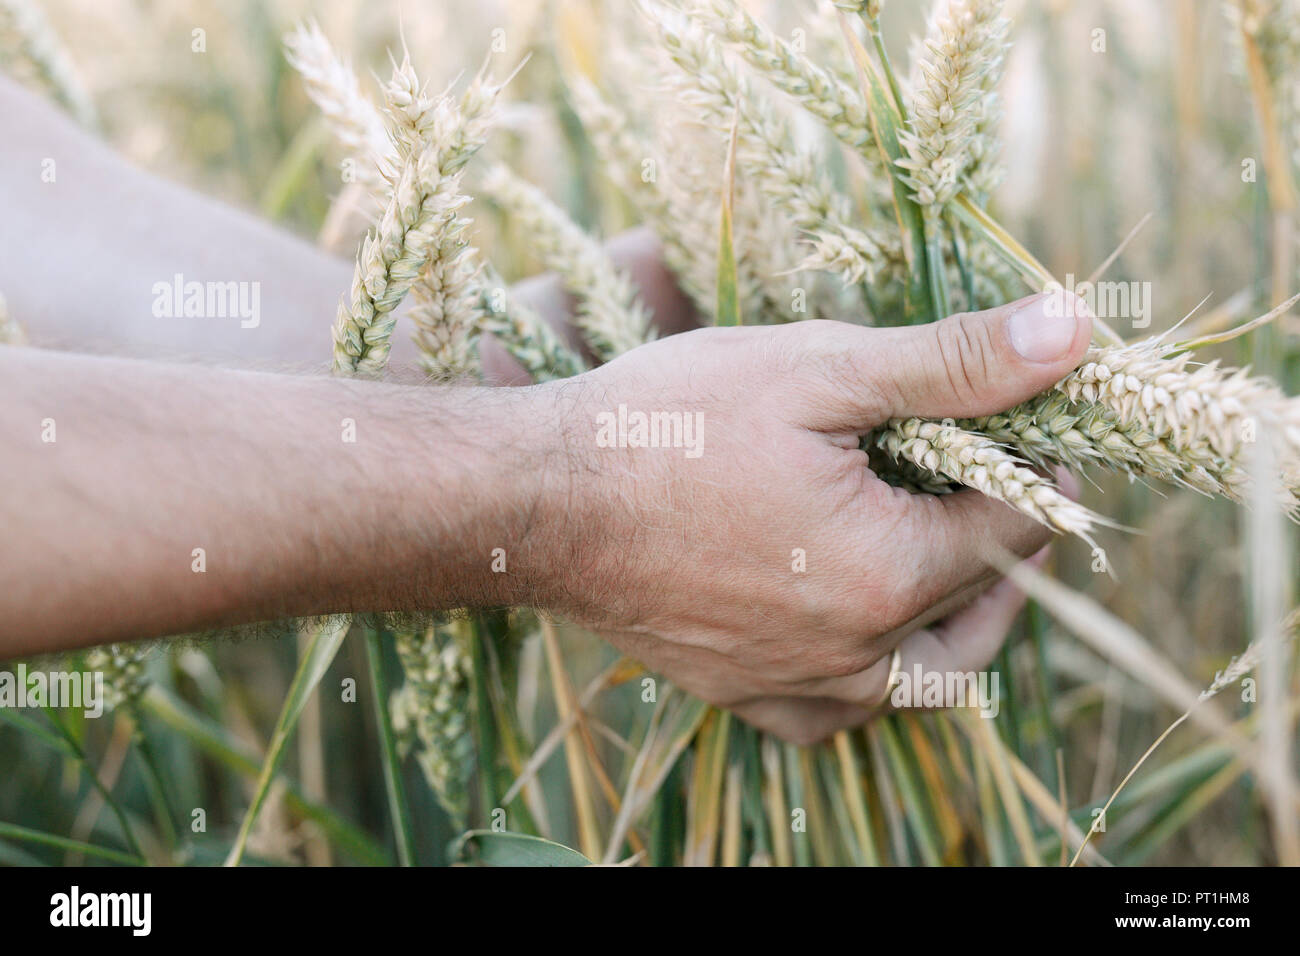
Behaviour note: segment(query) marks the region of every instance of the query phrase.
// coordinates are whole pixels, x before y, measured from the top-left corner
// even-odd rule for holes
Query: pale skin
[[[592,626],[625,652],[689,691],[791,741],[810,742],[877,713],[895,646],[905,668],[972,671],[990,662],[1024,599],[986,564],[991,543],[1023,556],[1040,555],[1050,533],[1011,509],[971,491],[938,498],[893,490],[870,471],[857,438],[891,416],[961,417],[996,412],[1045,389],[1079,362],[1091,327],[1081,309],[1053,324],[1037,298],[915,329],[870,329],[818,320],[765,328],[701,329],[668,336],[570,381],[514,388],[343,381],[325,375],[329,325],[352,266],[250,217],[130,167],[29,96],[0,81],[0,108],[13,132],[0,156],[8,244],[0,266],[0,288],[39,348],[0,348],[0,419],[6,492],[0,499],[0,659],[269,619],[344,611],[535,605]],[[149,289],[175,274],[261,282],[261,325],[154,318]],[[703,454],[693,460],[678,449],[597,447],[597,416],[618,408],[702,413]],[[614,240],[612,253],[635,274],[665,333],[691,327],[694,319],[645,232]],[[521,284],[517,292],[562,324],[569,305],[552,278]],[[492,344],[486,358],[494,382],[519,381],[520,370]],[[398,326],[393,362],[409,367],[415,354]],[[58,159],[58,183],[40,184],[42,158]],[[505,549],[507,572],[491,570],[495,548]],[[342,419],[355,421],[357,441],[343,441]],[[57,441],[41,440],[47,419],[55,422]],[[806,570],[793,569],[795,548],[806,554]],[[311,372],[249,371],[291,365]]]

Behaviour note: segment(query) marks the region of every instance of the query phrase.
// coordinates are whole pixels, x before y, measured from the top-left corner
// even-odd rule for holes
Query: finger
[[[860,725],[871,717],[870,710],[839,701],[777,697],[761,699],[732,707],[732,712],[747,723],[793,744],[808,745],[817,743],[839,730]]]
[[[984,577],[989,573],[990,565],[980,556],[987,555],[990,543],[1022,557],[1029,557],[1044,547],[1055,536],[1049,528],[1004,502],[987,496],[973,489],[967,489],[948,495],[932,496],[934,505],[922,504],[923,496],[914,496],[916,532],[922,539],[931,538],[942,542],[954,575],[952,590]]]
[[[976,704],[969,695],[973,690],[981,707],[997,708],[997,681],[982,674],[996,655],[1016,617],[1025,604],[1025,595],[1011,581],[1004,579],[989,589],[968,607],[935,626],[912,634],[901,645],[899,675],[890,688],[887,707],[894,709],[923,709]],[[1048,552],[1044,548],[1029,561],[1040,565]],[[944,688],[934,701],[930,688]],[[949,699],[950,687],[956,699]]]
[[[976,585],[959,592],[964,604],[942,621],[930,627],[911,630],[898,641],[899,671],[912,675],[919,664],[922,673],[964,673],[983,670],[996,655],[1006,635],[1026,600],[1024,593],[1007,578],[991,584]],[[889,699],[887,685],[893,665],[892,652],[886,652],[873,665],[854,675],[807,682],[801,689],[813,697],[834,699],[869,709],[879,709],[906,702]],[[1049,552],[1044,547],[1026,561],[1040,567]]]
[[[949,495],[909,495],[903,505],[906,514],[899,525],[901,537],[915,547],[912,553],[923,556],[910,570],[900,569],[900,574],[911,576],[907,587],[898,592],[893,609],[897,615],[893,628],[924,615],[927,620],[934,620],[933,607],[961,590],[996,577],[996,570],[987,559],[993,545],[1025,558],[1042,548],[1053,536],[1049,529],[1004,503],[968,489]]]
[[[1088,346],[1093,318],[1085,302],[1069,292],[1056,291],[1033,296],[982,312],[958,314],[934,323],[904,328],[876,329],[847,326],[842,330],[818,329],[808,358],[834,373],[825,394],[814,394],[815,406],[808,409],[809,427],[827,431],[855,428],[863,431],[895,417],[954,418],[973,417],[1001,412],[1049,388],[1077,366]]]
[[[947,654],[941,663],[949,669],[957,671],[975,671],[987,667],[997,654],[1007,634],[1026,601],[1026,594],[1010,580],[1004,578],[991,587],[967,607],[931,629]],[[1045,562],[1049,549],[1044,548],[1024,562],[1038,568]]]

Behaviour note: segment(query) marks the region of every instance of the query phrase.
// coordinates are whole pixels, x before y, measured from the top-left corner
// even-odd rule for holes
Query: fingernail
[[[1088,307],[1073,294],[1061,291],[1045,293],[1026,302],[1007,318],[1007,331],[1012,346],[1021,357],[1034,363],[1051,363],[1062,359],[1068,352],[1075,339],[1080,314]]]

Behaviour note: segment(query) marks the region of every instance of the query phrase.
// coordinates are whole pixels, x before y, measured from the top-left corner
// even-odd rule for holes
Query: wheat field
[[[568,378],[655,338],[654,318],[633,278],[610,258],[604,239],[647,226],[704,324],[773,325],[821,318],[874,326],[914,325],[1064,287],[1087,300],[1098,320],[1086,361],[1046,393],[997,415],[963,420],[894,419],[862,440],[878,475],[919,495],[974,488],[1057,532],[1046,568],[1006,567],[1032,598],[995,662],[997,708],[906,709],[807,747],[783,742],[675,688],[578,625],[527,609],[324,618],[90,650],[68,667],[105,673],[111,716],[99,721],[55,709],[0,710],[0,862],[149,864],[930,865],[1300,865],[1293,521],[1300,511],[1300,325],[1289,311],[1300,288],[1294,183],[1300,156],[1300,6],[1288,0],[996,0],[743,2],[739,0],[448,0],[438,3],[283,0],[221,4],[0,0],[0,69],[43,95],[140,167],[251,211],[355,264],[336,314],[320,316],[320,353],[336,377],[383,378],[394,339],[412,337],[430,381],[481,379],[481,343],[493,338],[537,381]],[[507,286],[543,271],[560,276],[585,348],[572,350]],[[0,302],[0,342],[22,343],[25,320]],[[1052,475],[1059,466],[1078,476],[1077,501]]]

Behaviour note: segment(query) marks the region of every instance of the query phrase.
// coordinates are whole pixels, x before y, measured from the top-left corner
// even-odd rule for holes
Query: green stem
[[[492,812],[496,806],[497,734],[487,677],[489,665],[484,646],[486,623],[476,618],[473,622],[462,622],[469,630],[469,640],[473,674],[474,735],[476,748],[478,782],[480,802],[480,816],[485,825],[490,825]]]
[[[143,724],[138,704],[134,701],[126,708],[132,725],[132,739],[140,755],[143,775],[158,826],[168,851],[174,851],[177,845],[177,834],[164,778],[160,771],[156,752]]]
[[[71,749],[73,757],[84,771],[92,785],[101,796],[117,818],[127,844],[134,855],[143,859],[144,854],[122,807],[99,779],[97,773],[91,768],[84,752],[79,743],[51,709],[47,708],[46,715]]]
[[[125,854],[115,850],[7,823],[0,823],[0,839],[5,839],[37,844],[87,856],[97,857],[121,864],[134,866],[147,865],[142,856]]]
[[[963,287],[967,301],[967,310],[974,311],[978,308],[975,298],[974,277],[966,253],[966,245],[961,230],[960,224],[950,215],[947,222],[952,236],[952,247],[954,258],[962,278]]]
[[[365,639],[375,717],[380,738],[382,762],[390,815],[400,866],[415,866],[416,854],[408,803],[402,782],[401,765],[388,706],[389,694],[383,663],[383,648],[378,631],[366,629]]]
[[[905,107],[905,99],[895,73],[879,24],[879,17],[866,20],[873,43],[881,62],[882,67],[902,125],[906,126],[910,123]]]
[[[139,701],[139,707],[179,734],[200,751],[227,768],[250,778],[258,773],[262,758],[242,741],[233,737],[225,727],[196,711],[155,684]],[[339,816],[330,808],[307,798],[295,782],[286,781],[285,804],[291,812],[314,823],[338,846],[358,863],[374,866],[392,865],[391,857],[371,836]]]
[[[317,627],[311,641],[304,651],[291,683],[265,756],[253,796],[225,865],[234,867],[240,865],[251,832],[270,789],[289,740],[306,703],[331,663],[349,629],[349,619],[343,619],[325,622]]]
[[[933,312],[937,318],[941,319],[951,314],[948,291],[941,246],[942,229],[938,217],[927,212],[924,224],[926,265]]]

